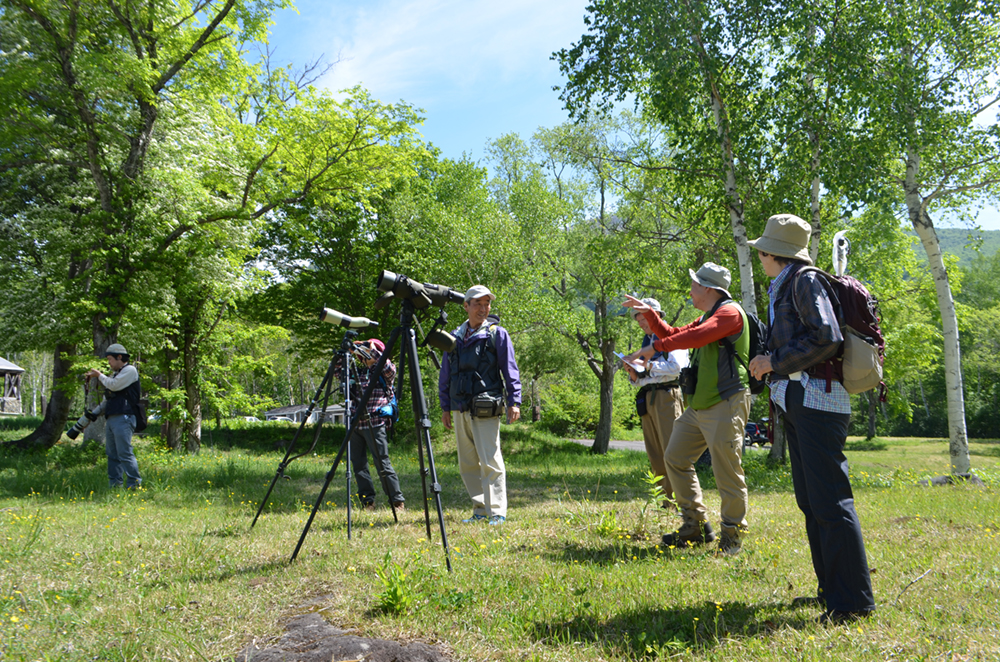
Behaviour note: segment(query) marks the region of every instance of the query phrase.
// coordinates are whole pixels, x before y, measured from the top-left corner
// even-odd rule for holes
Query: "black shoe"
[[[691,546],[699,545],[712,542],[716,539],[716,535],[708,522],[686,521],[678,531],[662,536],[662,544],[668,547],[676,547],[681,548]]]
[[[833,610],[829,610],[819,617],[818,623],[822,625],[838,625],[849,624],[870,617],[874,611],[874,608],[869,610],[849,611]]]

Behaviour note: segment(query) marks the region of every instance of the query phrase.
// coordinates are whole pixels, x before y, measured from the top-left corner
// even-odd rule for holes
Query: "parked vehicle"
[[[292,419],[286,416],[277,416],[266,419],[270,422],[282,422],[295,423]]]
[[[745,446],[761,445],[769,443],[767,428],[760,423],[748,422],[745,427],[745,433],[744,442]]]

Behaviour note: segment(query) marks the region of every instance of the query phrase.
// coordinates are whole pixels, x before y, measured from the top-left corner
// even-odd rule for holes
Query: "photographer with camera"
[[[107,348],[105,355],[113,374],[108,377],[95,368],[84,374],[85,378],[96,378],[105,388],[105,395],[98,407],[84,414],[91,421],[103,414],[106,420],[105,433],[105,448],[108,461],[109,484],[112,488],[123,486],[123,473],[127,489],[135,489],[141,486],[141,478],[132,445],[132,438],[136,425],[136,411],[141,395],[138,370],[129,363],[130,356],[122,344],[114,343]]]
[[[387,427],[391,424],[394,399],[392,384],[396,374],[396,368],[390,360],[386,360],[383,371],[379,375],[372,374],[372,369],[385,349],[384,343],[376,338],[363,341],[355,341],[351,350],[356,357],[357,373],[356,388],[351,389],[352,408],[358,409],[362,394],[374,378],[377,382],[364,410],[359,412],[354,434],[351,440],[351,462],[357,485],[359,499],[366,510],[375,510],[375,487],[370,475],[367,453],[371,453],[383,489],[396,511],[405,510],[405,500],[401,491],[399,480],[389,458]],[[346,374],[345,366],[343,361],[336,366],[336,375],[342,384],[352,377]]]
[[[445,354],[439,378],[439,401],[443,412],[442,420],[447,430],[455,429],[460,473],[474,507],[472,516],[465,523],[485,521],[492,525],[503,524],[507,514],[505,467],[500,448],[500,416],[506,411],[508,422],[512,423],[520,419],[521,387],[518,368],[509,334],[490,313],[495,296],[484,285],[475,285],[465,293],[463,304],[468,318],[453,334],[457,342],[454,350]]]
[[[684,404],[678,381],[681,370],[689,365],[688,352],[680,349],[667,352],[656,352],[649,360],[644,362],[641,375],[632,365],[625,364],[632,385],[639,387],[636,397],[636,407],[641,423],[646,451],[654,474],[661,477],[659,484],[662,489],[664,498],[662,505],[666,509],[676,508],[672,498],[673,489],[667,476],[664,458],[674,423],[683,414]],[[631,315],[644,333],[641,348],[651,347],[656,337],[644,315],[633,309]],[[659,302],[652,298],[645,298],[641,301],[649,307],[661,320],[663,316]]]
[[[749,353],[749,327],[744,309],[732,300],[728,290],[731,280],[729,269],[708,262],[696,272],[689,270],[692,281],[690,292],[693,306],[705,313],[698,320],[679,328],[671,327],[658,317],[649,304],[629,296],[623,304],[642,314],[658,339],[652,344],[629,356],[627,360],[648,359],[655,353],[681,349],[693,349],[690,367],[681,372],[681,388],[687,397],[688,407],[674,425],[665,455],[667,474],[683,517],[683,524],[676,532],[662,536],[662,543],[671,548],[714,542],[716,535],[707,520],[703,496],[694,464],[707,448],[711,453],[713,470],[721,499],[721,537],[718,544],[718,553],[733,555],[742,551],[741,537],[746,528],[747,490],[742,463],[744,428],[750,405],[747,371],[730,351],[722,351],[720,341],[728,338],[746,365]]]

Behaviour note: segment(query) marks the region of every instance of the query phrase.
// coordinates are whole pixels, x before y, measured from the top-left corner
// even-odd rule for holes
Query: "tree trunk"
[[[103,447],[105,439],[106,417],[101,416],[87,426],[83,434],[82,444],[87,447],[91,444],[95,444]],[[90,380],[86,398],[84,404],[85,408],[92,410],[100,404],[104,396],[104,388],[96,377]]]
[[[786,436],[784,424],[784,418],[779,409],[775,405],[774,414],[770,422],[773,427],[773,437],[772,446],[768,458],[770,462],[786,464]]]
[[[531,417],[532,422],[538,422],[541,417],[541,409],[538,388],[538,375],[532,378],[531,383],[530,395],[532,408]]]
[[[599,377],[600,385],[600,415],[591,452],[595,454],[606,454],[609,450],[613,417],[613,398],[615,367],[614,344],[614,340],[605,340],[602,344],[603,370]]]
[[[971,469],[965,415],[963,385],[957,317],[946,268],[943,261],[939,243],[932,221],[928,214],[917,183],[920,164],[920,155],[916,149],[909,149],[907,155],[905,186],[905,198],[911,223],[925,249],[935,285],[938,304],[942,319],[949,430],[949,446],[952,474],[967,474]]]
[[[48,404],[44,409],[44,417],[40,426],[26,437],[7,443],[22,449],[49,449],[60,440],[70,414],[69,410],[71,399],[70,393],[65,390],[73,382],[70,373],[72,364],[68,357],[76,353],[76,344],[61,344],[56,346],[53,359],[53,386]]]
[[[178,451],[182,448],[183,430],[183,422],[172,415],[173,409],[180,406],[171,404],[169,400],[164,400],[162,406],[163,414],[161,428],[161,436],[171,450]],[[172,343],[168,342],[164,352],[164,364],[165,386],[167,390],[175,390],[181,387],[181,371],[177,369],[177,361],[180,353],[174,348],[179,344],[179,338],[174,335]]]
[[[876,436],[876,421],[877,411],[878,389],[873,389],[868,392],[869,403],[868,416],[868,432],[867,439],[870,440]]]
[[[704,81],[708,105],[712,115],[721,152],[721,172],[723,173],[726,204],[730,214],[731,226],[736,247],[740,278],[741,292],[741,303],[746,311],[757,312],[754,288],[753,264],[744,221],[744,211],[737,183],[735,162],[728,110],[715,78],[715,69],[703,41],[700,22],[691,6],[687,3],[688,17],[691,22],[691,37]]]
[[[185,332],[185,341],[183,353],[184,367],[184,373],[183,378],[186,397],[186,409],[187,413],[185,424],[186,447],[188,452],[193,454],[200,452],[201,440],[201,427],[202,419],[200,391],[197,381],[198,369],[197,350],[194,344],[194,331]]]

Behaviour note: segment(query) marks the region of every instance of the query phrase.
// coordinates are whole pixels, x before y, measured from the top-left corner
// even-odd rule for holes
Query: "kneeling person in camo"
[[[442,421],[448,430],[455,429],[460,473],[473,505],[473,515],[463,522],[489,521],[491,525],[502,524],[507,517],[506,471],[500,448],[500,417],[505,411],[511,424],[520,418],[521,386],[510,335],[490,313],[494,296],[485,286],[475,285],[466,292],[463,304],[469,319],[453,332],[457,341],[455,349],[444,356],[439,379],[439,400],[442,410]]]
[[[402,494],[398,477],[390,461],[387,432],[391,419],[385,409],[393,397],[392,386],[396,373],[395,365],[387,359],[381,375],[372,374],[372,369],[386,348],[378,338],[355,342],[358,368],[356,386],[351,389],[352,407],[357,411],[361,396],[373,379],[377,381],[364,411],[359,412],[350,448],[352,465],[357,485],[359,500],[367,510],[375,509],[375,487],[370,475],[367,454],[371,453],[383,490],[396,511],[405,509],[405,500]],[[342,382],[345,378],[342,365],[337,365],[337,376]]]

